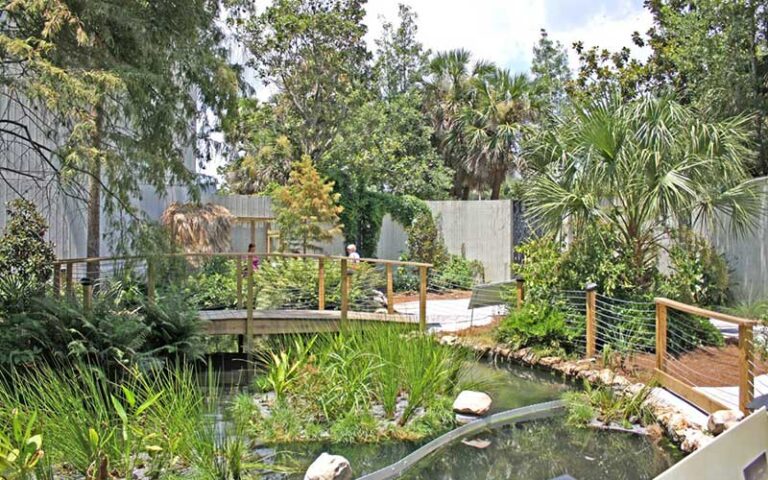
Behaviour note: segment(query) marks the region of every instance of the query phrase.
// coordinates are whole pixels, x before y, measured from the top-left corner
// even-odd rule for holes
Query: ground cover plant
[[[368,442],[385,438],[414,439],[425,437],[446,429],[454,422],[450,404],[460,385],[465,353],[440,345],[433,336],[392,325],[377,326],[345,329],[339,334],[282,337],[278,339],[264,356],[265,372],[256,382],[258,389],[272,393],[264,408],[252,412],[254,434],[265,441],[274,442],[306,441],[327,438],[337,442]]]

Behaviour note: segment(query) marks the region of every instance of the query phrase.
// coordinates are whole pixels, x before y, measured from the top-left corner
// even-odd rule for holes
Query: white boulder
[[[352,480],[353,478],[351,466],[347,459],[341,456],[328,454],[324,452],[311,464],[304,476],[304,480]]]
[[[481,416],[486,414],[490,409],[492,402],[492,398],[483,392],[469,391],[467,390],[460,393],[454,402],[453,407],[454,412],[457,413],[475,415]]]
[[[714,435],[718,435],[736,424],[745,417],[742,411],[735,410],[721,410],[713,412],[708,418],[707,428],[710,433]]]

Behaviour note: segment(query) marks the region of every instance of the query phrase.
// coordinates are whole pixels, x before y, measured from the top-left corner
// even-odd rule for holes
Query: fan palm
[[[643,97],[626,103],[614,94],[573,106],[569,114],[557,120],[553,128],[541,131],[527,144],[526,157],[529,167],[535,171],[527,197],[529,212],[543,228],[559,232],[567,223],[575,234],[590,222],[605,221],[619,235],[625,254],[629,255],[638,271],[647,272],[656,261],[656,254],[669,227],[685,225],[709,225],[724,218],[738,233],[753,228],[760,207],[757,191],[748,183],[749,139],[749,118],[741,116],[719,121],[705,120],[696,110],[678,103],[670,97]]]
[[[477,184],[491,186],[491,199],[498,199],[503,182],[517,159],[520,151],[519,146],[523,130],[531,116],[531,108],[529,96],[532,84],[524,74],[512,75],[509,71],[495,68],[486,74],[473,79],[473,101],[462,110],[458,121],[460,133],[468,148],[464,166]]]
[[[467,146],[464,139],[459,118],[462,111],[472,100],[474,93],[473,79],[490,72],[494,67],[488,63],[478,62],[470,69],[470,55],[468,51],[459,49],[437,54],[430,64],[429,69],[430,74],[426,86],[426,94],[427,106],[434,130],[436,147],[447,163],[455,171],[452,195],[458,198],[467,198],[472,187],[472,180],[466,168]]]

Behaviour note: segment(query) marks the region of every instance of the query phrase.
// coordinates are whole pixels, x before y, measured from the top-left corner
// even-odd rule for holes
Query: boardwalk
[[[341,311],[295,310],[254,310],[250,333],[257,335],[295,333],[307,333],[331,331],[338,331],[341,323]],[[214,311],[200,311],[200,318],[205,321],[205,327],[207,335],[242,335],[246,333],[247,310],[216,310]],[[362,312],[349,311],[348,316],[348,321],[365,322],[379,322],[404,323],[418,325],[419,321],[417,315]]]

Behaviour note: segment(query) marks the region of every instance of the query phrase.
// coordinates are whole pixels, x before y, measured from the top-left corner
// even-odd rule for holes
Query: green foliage
[[[42,447],[43,439],[39,433],[35,434],[37,419],[36,411],[31,413],[29,419],[25,421],[18,409],[12,409],[10,416],[10,432],[0,431],[0,477],[6,480],[32,480],[36,478],[34,473],[37,465],[44,455]]]
[[[258,422],[255,427],[258,435],[267,440],[277,441],[317,440],[327,430],[334,442],[368,442],[384,437],[399,438],[418,438],[435,433],[450,424],[446,419],[445,406],[458,385],[463,353],[441,346],[432,336],[419,334],[399,325],[354,326],[336,335],[316,335],[307,340],[291,337],[276,340],[269,354],[264,357],[267,369],[262,380],[257,381],[260,387],[278,392],[271,416]],[[372,415],[374,405],[380,405],[390,425],[383,429]],[[426,410],[425,418],[414,419],[421,408]]]
[[[55,259],[52,243],[46,241],[45,237],[48,227],[44,219],[31,202],[19,199],[9,203],[7,210],[8,219],[3,237],[0,240],[0,277],[5,282],[13,282],[18,294],[15,299],[0,298],[0,311],[5,307],[14,307],[5,302],[20,300],[24,296],[31,298],[43,294],[46,282],[52,277],[52,263]],[[7,293],[8,289],[2,289]]]
[[[526,159],[533,172],[526,198],[529,212],[537,226],[551,233],[561,233],[566,218],[574,238],[579,238],[586,227],[603,221],[619,244],[618,252],[629,259],[631,284],[646,291],[652,284],[659,251],[665,239],[657,230],[657,225],[687,225],[695,218],[711,225],[726,217],[735,233],[747,233],[754,225],[759,208],[759,196],[753,184],[748,183],[749,140],[747,130],[749,119],[743,116],[714,121],[701,112],[670,97],[643,97],[626,102],[615,93],[574,104],[569,114],[560,117],[552,128],[543,129],[530,141]]]
[[[408,238],[407,242],[408,254],[408,258],[412,261],[427,263],[431,263],[436,267],[440,267],[448,261],[449,257],[438,226],[435,220],[430,212],[424,212],[416,215],[407,230]]]
[[[324,241],[332,239],[334,235],[340,232],[342,227],[339,222],[339,214],[343,211],[343,207],[338,206],[339,194],[333,193],[333,183],[324,181],[313,164],[309,156],[305,155],[292,171],[286,186],[279,189],[274,193],[276,221],[279,226],[282,242],[298,242],[304,254],[312,242]]]
[[[686,303],[705,306],[718,305],[725,305],[730,298],[730,281],[728,267],[724,258],[701,236],[689,229],[679,229],[672,234],[673,243],[668,250],[671,273],[661,281],[659,291],[666,296]]]
[[[509,345],[513,348],[533,347],[537,350],[553,353],[567,352],[573,349],[574,341],[585,336],[585,328],[581,322],[571,323],[567,321],[567,315],[564,308],[541,303],[527,302],[522,309],[514,309],[504,318],[495,331],[496,340]]]
[[[644,425],[649,425],[655,422],[655,417],[651,408],[645,402],[652,390],[654,385],[646,385],[635,394],[623,393],[618,393],[608,386],[594,386],[585,381],[583,391],[567,392],[564,397],[568,416],[567,422],[572,426],[581,427],[586,427],[595,419],[606,424],[617,423],[627,428],[631,427],[631,422],[636,421]]]
[[[22,0],[4,9],[4,20],[0,26],[0,43],[4,60],[0,74],[10,86],[1,96],[24,112],[18,120],[20,134],[14,136],[31,153],[12,159],[33,170],[50,172],[55,186],[65,193],[80,198],[85,194],[100,195],[100,202],[89,202],[91,224],[88,232],[99,232],[99,207],[110,213],[125,211],[136,214],[136,206],[131,201],[144,184],[162,193],[171,185],[184,185],[196,192],[195,177],[184,164],[184,149],[215,129],[210,111],[221,113],[230,108],[237,93],[238,80],[236,72],[228,66],[224,50],[220,48],[219,3],[196,0],[182,2],[130,0],[122,3],[118,11],[110,1],[75,2]],[[59,132],[41,146],[30,132],[45,131],[55,123]],[[196,131],[189,126],[196,114],[204,127]],[[89,253],[99,244],[99,237],[90,234]]]
[[[232,260],[222,257],[214,257],[204,263],[198,271],[185,279],[183,292],[187,302],[201,310],[213,310],[231,308],[237,304],[237,274],[235,264]]]
[[[433,276],[431,280],[434,284],[442,287],[454,289],[469,290],[477,283],[483,283],[484,275],[484,268],[481,262],[474,260],[469,260],[459,255],[449,255],[448,261],[440,267],[434,269]]]
[[[215,392],[215,384],[209,393],[199,387],[196,372],[182,368],[142,372],[134,368],[121,370],[117,378],[109,377],[105,371],[83,364],[60,364],[55,367],[39,366],[33,370],[16,370],[6,374],[0,386],[0,403],[16,408],[0,410],[0,425],[10,427],[19,424],[19,418],[29,418],[28,426],[11,434],[40,449],[40,437],[30,434],[40,434],[45,442],[45,459],[59,471],[73,472],[90,480],[107,480],[113,477],[130,478],[141,468],[147,478],[154,480],[169,478],[214,478],[236,480],[265,467],[260,464],[246,462],[248,455],[244,449],[237,450],[228,443],[217,440],[220,430],[214,422],[215,398],[208,396]],[[213,471],[221,474],[222,460],[226,458],[226,474],[214,475]],[[34,412],[46,412],[35,420]],[[0,439],[0,455],[6,451]]]
[[[119,282],[103,284],[95,296],[91,311],[85,312],[77,301],[53,298],[34,299],[25,311],[7,315],[4,328],[0,330],[0,365],[4,367],[27,364],[42,360],[51,362],[72,359],[85,360],[108,367],[117,364],[152,364],[169,357],[198,358],[203,352],[201,323],[196,310],[177,294],[170,293],[159,296],[155,305],[135,301],[143,297],[136,288]]]
[[[318,267],[316,262],[300,259],[274,258],[262,262],[259,272],[254,278],[256,293],[256,304],[258,309],[277,309],[284,307],[298,306],[308,309],[316,309],[318,305]],[[351,305],[364,306],[369,304],[376,288],[383,284],[382,276],[370,264],[360,263],[355,267],[350,284],[349,298]],[[338,309],[341,304],[341,272],[339,262],[326,262],[325,273],[326,309]]]

